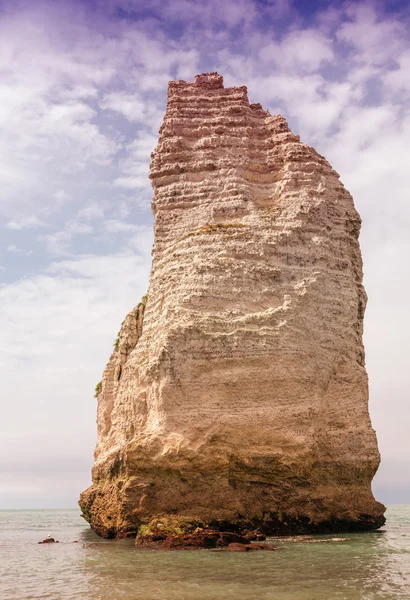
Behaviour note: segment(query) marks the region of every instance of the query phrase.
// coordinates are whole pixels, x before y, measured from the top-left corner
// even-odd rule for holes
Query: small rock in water
[[[302,540],[303,542],[308,543],[322,543],[337,542],[346,541],[347,538],[330,538],[328,539],[306,539]]]
[[[232,552],[244,552],[251,551],[252,549],[250,544],[232,543],[227,546],[226,550]]]
[[[54,539],[55,538],[49,537],[37,543],[40,544],[57,543],[59,543],[59,541]]]
[[[273,551],[277,549],[276,548],[268,544],[251,543],[247,544],[237,543],[230,543],[226,548],[227,551],[236,552],[243,552],[263,550]]]

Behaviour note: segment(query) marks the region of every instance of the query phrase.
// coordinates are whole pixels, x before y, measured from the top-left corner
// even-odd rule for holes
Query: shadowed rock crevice
[[[106,537],[138,536],[138,543],[147,545],[149,538],[140,532],[155,519],[197,523],[200,532],[174,531],[159,540],[166,547],[221,543],[223,532],[238,536],[362,531],[379,527],[384,521],[384,508],[372,495],[371,482],[380,462],[377,444],[368,413],[368,387],[362,339],[366,295],[362,285],[362,263],[359,243],[360,219],[349,194],[328,162],[290,130],[285,119],[249,102],[246,87],[225,88],[219,73],[198,75],[194,82],[174,81],[169,84],[167,109],[151,164],[150,176],[154,191],[152,205],[155,218],[152,270],[147,298],[125,317],[98,393],[98,434],[92,486],[81,495],[80,504],[84,515],[96,532]]]

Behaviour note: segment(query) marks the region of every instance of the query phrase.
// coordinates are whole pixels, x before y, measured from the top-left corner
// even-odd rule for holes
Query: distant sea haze
[[[0,510],[0,600],[137,600],[262,600],[410,600],[410,505],[388,506],[386,527],[373,533],[273,539],[268,541],[278,548],[276,552],[238,554],[208,550],[169,552],[136,549],[132,540],[109,541],[98,538],[81,518],[78,510]],[[49,535],[58,540],[59,544],[37,544]]]

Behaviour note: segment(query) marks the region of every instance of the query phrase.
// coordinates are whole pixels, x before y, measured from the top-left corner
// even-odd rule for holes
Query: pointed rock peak
[[[199,74],[195,76],[195,85],[199,87],[203,87],[209,89],[215,89],[224,88],[223,76],[216,72],[208,73]]]

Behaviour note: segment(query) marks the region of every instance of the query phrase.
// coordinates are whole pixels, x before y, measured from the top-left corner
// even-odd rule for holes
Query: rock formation
[[[83,514],[97,533],[106,537],[141,535],[185,534],[199,530],[285,534],[375,529],[384,523],[384,508],[372,495],[371,482],[379,463],[379,454],[368,411],[368,385],[362,340],[366,295],[362,285],[362,264],[358,238],[361,223],[350,196],[327,161],[290,131],[284,118],[249,102],[246,87],[224,88],[222,76],[214,73],[197,76],[194,82],[174,81],[169,84],[167,110],[149,172],[154,191],[155,238],[151,276],[147,295],[125,320],[98,391],[98,434],[92,486],[80,495]]]

